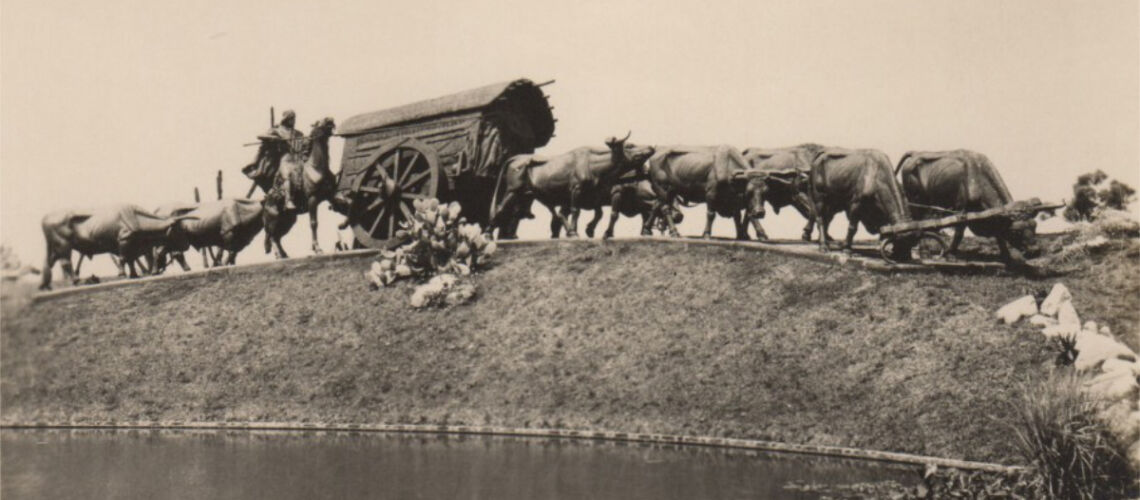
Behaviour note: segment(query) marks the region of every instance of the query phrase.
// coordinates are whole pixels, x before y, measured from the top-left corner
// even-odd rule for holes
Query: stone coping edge
[[[47,429],[167,430],[302,431],[400,433],[423,433],[469,435],[488,435],[618,441],[675,445],[690,445],[768,451],[866,460],[920,466],[932,465],[948,468],[985,471],[1004,474],[1022,471],[1024,467],[924,456],[904,453],[831,446],[800,444],[744,439],[606,431],[453,425],[392,424],[257,422],[134,421],[130,422],[99,422],[95,423],[67,422],[62,423],[40,422],[25,423],[13,422],[0,423],[0,429]]]

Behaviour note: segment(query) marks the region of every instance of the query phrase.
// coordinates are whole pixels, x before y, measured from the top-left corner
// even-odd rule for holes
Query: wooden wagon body
[[[521,79],[486,86],[447,96],[351,117],[339,127],[338,133],[345,141],[337,188],[338,196],[348,201],[344,210],[357,241],[364,246],[380,247],[393,237],[401,222],[411,217],[413,199],[432,197],[445,201],[459,201],[467,220],[486,225],[493,207],[496,187],[506,160],[513,155],[531,153],[548,142],[553,135],[555,119],[540,84]]]

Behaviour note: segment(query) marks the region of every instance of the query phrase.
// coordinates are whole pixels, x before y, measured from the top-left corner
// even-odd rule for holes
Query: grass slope
[[[5,421],[134,419],[319,421],[547,426],[738,437],[863,447],[967,459],[1012,462],[1012,434],[1005,426],[1018,382],[1044,374],[1054,357],[1033,326],[1000,326],[991,317],[996,307],[1024,293],[1047,288],[1053,282],[994,276],[884,275],[767,253],[660,243],[614,243],[509,247],[497,256],[498,265],[476,278],[480,295],[473,305],[417,313],[406,306],[411,284],[370,292],[361,274],[370,259],[286,263],[279,267],[153,283],[44,301],[2,318],[0,400]],[[1137,259],[1131,255],[1103,257],[1078,275],[1065,277],[1082,315],[1120,331],[1138,330]]]

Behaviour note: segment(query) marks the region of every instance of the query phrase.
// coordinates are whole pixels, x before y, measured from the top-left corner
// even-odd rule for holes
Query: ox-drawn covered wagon
[[[485,86],[451,95],[351,117],[339,127],[338,133],[345,141],[337,187],[338,207],[347,217],[359,246],[380,247],[393,238],[401,223],[411,218],[414,199],[434,197],[442,201],[459,201],[466,219],[486,226],[496,203],[496,191],[506,159],[514,155],[529,153],[546,144],[553,136],[555,120],[541,85],[521,79]]]

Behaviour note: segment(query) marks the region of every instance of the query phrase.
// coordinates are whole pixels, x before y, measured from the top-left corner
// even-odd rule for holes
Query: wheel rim
[[[915,246],[913,252],[919,260],[940,260],[945,257],[948,247],[942,236],[938,234],[929,232],[923,234]]]
[[[378,248],[394,237],[401,224],[411,219],[414,213],[413,202],[417,199],[436,198],[439,180],[438,161],[433,151],[412,139],[408,139],[392,147],[382,149],[364,172],[357,178],[352,190],[354,197],[351,208],[350,218],[354,234],[359,242],[371,247]]]

